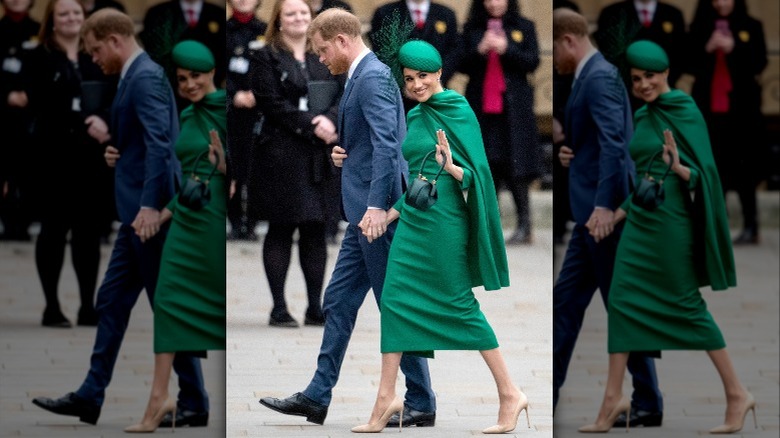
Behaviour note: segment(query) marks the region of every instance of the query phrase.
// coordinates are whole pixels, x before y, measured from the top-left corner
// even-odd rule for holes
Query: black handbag
[[[219,155],[216,155],[217,161],[208,177],[204,182],[196,173],[197,165],[204,156],[208,157],[209,149],[199,154],[193,165],[192,171],[190,175],[185,181],[180,190],[178,200],[180,204],[193,210],[199,210],[205,207],[210,202],[210,194],[209,183],[219,164]]]
[[[424,212],[437,202],[437,192],[436,183],[444,168],[443,164],[434,178],[431,182],[423,175],[423,171],[426,161],[431,155],[436,153],[436,149],[425,155],[418,173],[418,177],[414,179],[406,193],[405,203]]]
[[[652,164],[655,159],[664,150],[661,150],[653,154],[649,162],[644,176],[639,182],[634,192],[632,199],[633,203],[649,211],[654,210],[664,203],[665,195],[663,184],[672,167],[672,162],[671,158],[668,166],[662,178],[657,181],[650,175],[650,171]]]

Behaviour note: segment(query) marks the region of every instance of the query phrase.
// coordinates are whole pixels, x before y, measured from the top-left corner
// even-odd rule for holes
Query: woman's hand
[[[227,173],[226,172],[226,166],[224,150],[223,146],[219,137],[216,130],[212,129],[209,131],[211,143],[209,145],[209,160],[213,165],[217,165],[217,170],[223,174]]]
[[[619,207],[615,210],[614,214],[613,219],[612,225],[613,223],[613,227],[617,226],[621,221],[625,219],[627,215],[626,211]]]
[[[385,222],[385,228],[388,228],[391,223],[396,220],[400,217],[400,212],[397,210],[391,207],[387,212],[387,216]]]
[[[461,182],[463,178],[463,169],[453,163],[451,151],[446,135],[443,130],[439,129],[437,132],[437,142],[436,147],[437,151],[436,155],[436,159],[439,166],[444,166],[444,170],[454,177],[454,178]]]
[[[663,145],[663,159],[667,166],[669,166],[671,161],[671,169],[686,182],[690,179],[690,169],[689,169],[681,164],[677,147],[672,132],[667,128],[664,132],[665,143]]]
[[[163,208],[160,213],[159,225],[160,224],[161,225],[171,219],[173,215],[172,211],[166,208]]]

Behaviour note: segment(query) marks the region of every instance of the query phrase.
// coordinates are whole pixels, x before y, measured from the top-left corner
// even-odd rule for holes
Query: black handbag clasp
[[[436,203],[438,196],[436,185],[438,179],[444,169],[443,163],[433,180],[429,181],[423,174],[423,170],[426,162],[431,155],[436,153],[436,149],[426,154],[423,160],[417,177],[412,182],[406,193],[405,203],[422,211],[427,210]]]
[[[665,199],[665,193],[663,184],[671,169],[673,160],[671,156],[667,169],[660,180],[656,181],[650,174],[650,170],[653,162],[660,153],[663,153],[663,149],[654,154],[650,159],[644,176],[639,182],[634,192],[632,199],[633,203],[647,210],[652,211],[662,205]]]
[[[199,210],[205,207],[210,202],[210,194],[209,183],[215,172],[219,164],[219,155],[216,155],[217,162],[212,169],[207,179],[204,181],[196,174],[197,166],[201,159],[209,153],[208,149],[197,156],[193,166],[190,176],[186,179],[179,193],[178,200],[180,204],[193,210]]]

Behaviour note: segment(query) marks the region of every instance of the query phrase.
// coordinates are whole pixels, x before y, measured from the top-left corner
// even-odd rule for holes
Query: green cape
[[[209,132],[212,128],[216,130],[224,148],[227,147],[226,136],[226,92],[223,88],[216,91],[208,94],[201,100],[186,107],[180,115],[180,127],[179,140],[186,140],[190,138],[204,137],[207,144],[211,142]],[[197,164],[196,172],[200,175],[210,175],[213,166],[208,159],[202,159]],[[182,178],[189,178],[195,156],[189,157],[192,161],[182,161]],[[178,198],[178,193],[169,203],[167,207],[170,211],[175,211]],[[228,150],[225,149],[225,159],[228,160]],[[218,177],[221,173],[215,172],[214,176]]]
[[[681,162],[699,170],[699,181],[697,185],[693,204],[694,208],[695,259],[700,287],[711,285],[713,290],[722,290],[736,286],[736,276],[731,239],[722,188],[713,156],[706,124],[701,113],[692,98],[687,94],[679,90],[673,90],[659,96],[656,100],[640,108],[635,115],[635,125],[646,117],[652,124],[663,144],[663,129],[670,129],[676,141]]]
[[[445,132],[451,149],[454,162],[472,171],[472,180],[468,190],[467,203],[469,219],[469,239],[467,247],[467,256],[473,287],[483,286],[487,290],[496,290],[509,285],[508,268],[504,241],[495,189],[485,153],[480,127],[472,109],[464,97],[451,89],[432,95],[428,101],[419,104],[410,111],[407,117],[410,121],[420,116],[428,127],[434,142],[436,142],[435,130],[441,129]]]

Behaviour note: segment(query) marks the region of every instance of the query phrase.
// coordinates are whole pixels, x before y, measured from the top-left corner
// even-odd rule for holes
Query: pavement
[[[778,232],[780,195],[776,192],[761,192],[758,199],[762,225],[760,245],[734,246],[734,254],[737,271],[737,287],[724,292],[714,292],[709,288],[701,290],[705,300],[726,341],[728,351],[740,380],[755,397],[758,428],[754,427],[752,415],[748,413],[742,431],[731,436],[756,437],[780,437],[780,374],[779,368],[780,305],[780,236]],[[709,429],[722,424],[726,407],[725,397],[718,374],[704,351],[664,351],[656,364],[659,383],[664,399],[663,427],[639,428],[629,430],[631,438],[657,437],[680,438],[707,435]],[[608,358],[606,347],[607,324],[606,313],[599,297],[595,298],[588,307],[555,413],[555,437],[577,437],[577,427],[595,422],[605,388]],[[733,235],[740,229],[738,204],[730,192],[727,202]],[[554,264],[556,276],[566,247],[558,245]],[[630,375],[626,373],[622,392],[628,396],[631,390]],[[611,433],[623,433],[624,430],[613,429]]]
[[[325,423],[321,426],[306,422],[304,417],[287,416],[265,408],[257,402],[264,396],[286,397],[305,388],[314,374],[323,328],[303,327],[294,329],[270,327],[268,321],[272,303],[262,264],[261,244],[253,243],[232,243],[228,243],[228,301],[227,398],[228,437],[350,437],[350,427],[367,422],[375,399],[380,372],[379,329],[379,313],[374,299],[368,297],[361,308]],[[550,230],[551,192],[531,192],[534,232],[534,244],[507,247],[511,287],[491,292],[474,289],[483,311],[495,331],[513,380],[529,397],[530,429],[523,414],[515,431],[507,436],[552,437],[551,356],[551,335],[552,237]],[[404,428],[403,437],[448,438],[481,435],[481,430],[496,423],[498,398],[493,380],[479,353],[475,351],[441,351],[429,363],[432,381],[438,404],[436,427]],[[287,287],[287,301],[292,315],[301,322],[307,306],[301,270],[294,251]],[[330,245],[328,253],[327,281],[335,261],[339,246]],[[508,225],[513,213],[503,197],[503,222]],[[403,379],[400,375],[396,393],[403,394]],[[397,430],[385,429],[384,433],[396,433]]]
[[[257,401],[264,396],[285,397],[304,389],[314,372],[323,329],[317,327],[286,329],[267,326],[272,302],[263,270],[260,242],[228,242],[228,351],[211,353],[203,363],[206,387],[211,397],[211,419],[207,428],[182,428],[176,433],[194,437],[348,437],[350,427],[367,422],[376,392],[380,370],[379,313],[371,298],[363,304],[325,425],[320,426],[264,408]],[[31,399],[38,396],[58,397],[77,388],[86,374],[95,328],[52,329],[40,327],[43,298],[35,269],[33,244],[0,242],[0,437],[127,437],[121,430],[142,416],[150,388],[153,366],[151,308],[144,297],[136,304],[98,425],[90,426],[72,417],[53,415],[31,404]],[[560,263],[563,247],[553,245],[550,229],[551,193],[534,190],[531,194],[535,242],[531,245],[507,247],[512,285],[499,291],[474,290],[496,333],[514,382],[529,395],[530,429],[522,416],[516,430],[507,436],[553,437],[551,382],[551,333],[552,275]],[[758,429],[749,414],[740,437],[776,437],[780,433],[779,308],[780,234],[778,230],[778,192],[768,192],[759,197],[763,226],[760,245],[735,248],[739,287],[726,292],[703,291],[708,304],[725,337],[738,374],[757,400]],[[404,428],[404,436],[443,438],[472,436],[496,422],[498,400],[490,374],[478,352],[443,351],[429,362],[438,405],[435,428]],[[717,374],[704,352],[665,352],[657,367],[665,402],[664,423],[662,428],[631,429],[631,437],[688,437],[702,435],[721,422],[726,404]],[[590,306],[555,416],[555,437],[577,437],[576,428],[595,419],[607,371],[606,316],[599,301]],[[288,302],[293,316],[302,320],[306,305],[303,280],[295,252],[288,278]],[[60,297],[65,314],[74,319],[79,305],[75,277],[67,254],[62,276]],[[501,201],[503,224],[509,234],[513,216],[505,195]],[[326,281],[329,277],[339,246],[330,245]],[[102,276],[111,246],[103,246]]]
[[[139,421],[144,412],[150,391],[154,363],[153,344],[153,322],[151,308],[143,293],[134,308],[97,426],[82,423],[75,417],[52,414],[32,404],[31,399],[41,396],[55,398],[77,389],[87,374],[96,329],[92,327],[76,327],[69,329],[48,328],[40,326],[44,300],[35,266],[34,243],[0,242],[0,437],[31,437],[54,438],[83,437],[128,437],[123,428]],[[225,428],[225,351],[208,352],[208,360],[202,360],[205,386],[210,396],[210,419],[207,427],[179,428],[177,433],[193,438],[223,437]],[[60,282],[60,297],[63,313],[74,322],[79,305],[79,294],[68,250]],[[110,255],[111,245],[102,245],[101,280]],[[175,376],[169,386],[172,396],[177,390]],[[168,435],[170,430],[157,430]]]

